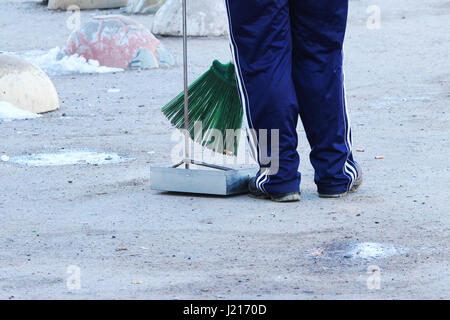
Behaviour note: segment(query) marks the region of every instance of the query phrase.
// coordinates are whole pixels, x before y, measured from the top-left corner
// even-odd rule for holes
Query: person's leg
[[[345,95],[343,65],[343,44],[347,20],[348,0],[290,0],[292,33],[293,41],[293,75],[298,98],[300,115],[311,147],[310,159],[315,171],[315,180],[320,195],[333,195],[342,194],[350,190],[357,179],[358,174],[357,167],[352,154],[352,140]]]
[[[292,76],[292,55],[289,4],[289,0],[225,0],[229,18],[231,47],[236,67],[237,80],[244,112],[247,128],[256,130],[256,136],[250,134],[249,141],[251,152],[260,165],[261,169],[257,176],[256,185],[258,189],[267,194],[274,195],[299,191],[300,177],[298,172],[299,158],[297,151],[297,140],[298,104]],[[267,129],[267,151],[271,151],[271,130],[279,130],[279,159],[278,170],[269,170],[270,164],[264,163],[260,151],[265,152],[262,147],[265,142],[260,135],[260,129]]]

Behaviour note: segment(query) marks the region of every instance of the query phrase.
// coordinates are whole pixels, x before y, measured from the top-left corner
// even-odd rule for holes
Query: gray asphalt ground
[[[345,51],[346,87],[353,128],[354,146],[365,151],[355,155],[365,171],[364,185],[358,192],[339,200],[318,199],[308,158],[309,149],[303,129],[299,128],[302,180],[302,202],[283,204],[251,199],[245,195],[230,198],[159,193],[149,189],[149,168],[151,164],[169,162],[173,143],[170,139],[173,129],[159,109],[182,89],[181,40],[177,38],[161,38],[162,42],[173,51],[178,63],[177,67],[139,72],[131,71],[113,74],[89,74],[52,77],[61,101],[61,108],[38,119],[0,122],[0,155],[16,156],[31,153],[78,149],[118,153],[136,160],[117,164],[44,167],[24,167],[10,162],[0,162],[0,299],[180,299],[184,298],[203,299],[239,298],[276,299],[450,299],[449,135],[450,71],[450,2],[443,0],[375,0],[351,0]],[[68,12],[52,12],[32,1],[3,0],[0,5],[0,50],[17,51],[52,48],[63,45],[70,32],[65,25]],[[230,59],[227,38],[190,39],[190,78],[194,79],[207,69],[213,58]],[[375,256],[349,255],[347,249],[353,245],[368,242],[383,245]],[[381,29],[367,29],[367,7],[377,5],[381,10]],[[118,13],[117,10],[82,12],[82,20],[98,14]],[[77,274],[80,270],[81,289],[66,286]],[[136,16],[137,20],[149,26],[153,16]],[[368,285],[373,276],[379,278],[379,287]],[[120,88],[120,93],[107,93],[108,88]]]

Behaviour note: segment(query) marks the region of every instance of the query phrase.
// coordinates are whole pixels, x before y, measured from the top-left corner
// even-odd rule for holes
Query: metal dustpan
[[[150,171],[150,185],[152,190],[175,192],[204,194],[215,195],[231,195],[235,194],[246,193],[248,189],[247,185],[250,178],[256,175],[258,169],[254,168],[232,168],[224,167],[197,161],[190,159],[186,159],[174,166],[151,166]],[[189,167],[189,165],[195,166],[195,168]]]
[[[189,134],[185,133],[185,159],[175,165],[150,166],[150,186],[152,190],[171,192],[193,193],[215,195],[231,195],[247,192],[247,185],[250,178],[256,174],[258,169],[256,167],[248,168],[231,168],[203,162],[190,159],[189,140]],[[186,0],[182,0],[183,32],[183,61],[184,83],[184,118],[185,128],[188,128],[189,121],[188,112],[188,84],[187,61],[187,29],[186,6]]]

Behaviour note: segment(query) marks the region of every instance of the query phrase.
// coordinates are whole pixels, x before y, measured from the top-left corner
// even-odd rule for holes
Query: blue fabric
[[[351,150],[351,138],[350,125],[347,114],[342,63],[342,49],[347,20],[348,0],[225,0],[229,16],[231,48],[234,55],[237,78],[248,127],[256,130],[255,142],[250,139],[250,144],[254,144],[256,156],[261,168],[257,178],[257,185],[264,193],[277,194],[299,190],[301,176],[298,170],[300,160],[296,150],[298,142],[296,129],[299,114],[311,147],[310,159],[315,171],[315,180],[319,193],[340,193],[349,190],[357,174]],[[261,160],[262,140],[259,134],[260,129],[267,129],[269,138],[272,129],[279,129],[279,167],[276,172],[266,169],[271,166]],[[268,138],[268,156],[271,156],[271,142]]]

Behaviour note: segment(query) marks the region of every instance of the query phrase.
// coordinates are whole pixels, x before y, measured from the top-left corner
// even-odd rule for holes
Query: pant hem
[[[265,185],[264,187],[269,195],[278,195],[286,193],[296,192],[300,192],[300,181],[296,180],[288,182],[272,185]]]

